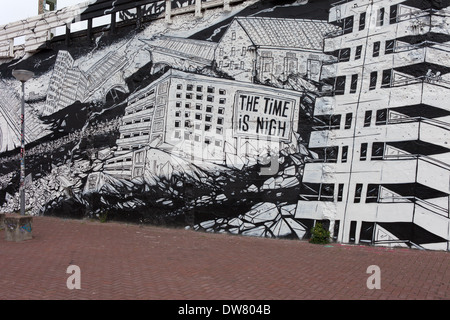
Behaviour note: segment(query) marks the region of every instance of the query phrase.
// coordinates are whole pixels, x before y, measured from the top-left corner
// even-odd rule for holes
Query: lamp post
[[[21,140],[20,163],[20,186],[19,190],[20,196],[20,215],[25,215],[25,82],[32,78],[35,74],[33,72],[26,70],[13,70],[12,74],[17,80],[21,81],[22,85],[22,94],[21,117]]]

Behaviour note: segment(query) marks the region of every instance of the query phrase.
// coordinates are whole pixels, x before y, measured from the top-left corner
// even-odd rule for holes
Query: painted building
[[[262,17],[237,17],[232,22],[218,44],[215,55],[216,62],[218,69],[230,75],[240,81],[279,84],[287,80],[289,75],[299,75],[313,81],[318,81],[320,76],[320,68],[324,60],[329,60],[329,55],[323,54],[323,40],[325,35],[339,29],[339,27],[320,20],[293,19]]]
[[[310,137],[309,149],[317,154],[317,158],[306,164],[303,179],[304,188],[301,193],[295,216],[302,219],[328,220],[330,230],[339,242],[396,245],[407,245],[415,247],[448,250],[450,237],[449,194],[450,164],[450,110],[447,102],[450,98],[450,69],[447,62],[450,57],[449,8],[430,8],[426,10],[416,1],[385,0],[377,1],[341,1],[330,9],[329,21],[342,27],[341,31],[325,39],[325,52],[335,55],[338,62],[322,66],[322,80],[329,84],[329,90],[316,100],[314,118],[316,125]]]
[[[153,73],[166,66],[169,66],[180,70],[191,71],[205,67],[212,66],[214,59],[214,55],[217,44],[209,41],[194,40],[177,37],[165,36],[162,35],[149,40],[141,40],[147,44],[152,54],[153,69]]]
[[[78,66],[74,65],[74,60],[69,52],[61,50],[58,54],[54,67],[48,88],[46,102],[43,113],[44,115],[48,115],[58,111],[77,101],[83,101],[89,84],[86,75],[80,70]]]
[[[179,157],[193,162],[210,163],[241,167],[253,157],[257,157],[270,149],[278,151],[295,143],[292,133],[298,130],[298,114],[301,94],[296,92],[247,83],[237,83],[236,81],[210,77],[174,70],[170,70],[163,76],[144,89],[129,97],[117,144],[116,157],[107,161],[104,169],[112,176],[134,178],[144,174],[145,163],[156,160],[149,158],[149,148],[157,147],[168,151],[165,156],[158,152],[159,166],[163,167],[171,157]]]

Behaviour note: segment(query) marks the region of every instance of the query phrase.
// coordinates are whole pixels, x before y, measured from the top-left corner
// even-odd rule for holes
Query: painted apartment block
[[[84,73],[76,66],[74,64],[74,60],[68,51],[60,50],[58,54],[50,81],[47,93],[46,103],[43,111],[44,115],[48,115],[58,111],[64,108],[78,100],[83,101],[84,100],[86,91],[88,87],[88,79]]]
[[[106,54],[95,63],[86,71],[81,70],[69,52],[61,49],[58,54],[48,88],[46,102],[44,109],[44,115],[48,115],[58,111],[68,106],[77,101],[84,102],[97,99],[100,94],[104,100],[104,95],[112,89],[117,89],[122,92],[126,92],[125,83],[123,75],[120,71],[127,65],[134,61],[131,57],[125,60],[127,44],[117,50],[111,51]]]
[[[286,81],[289,75],[300,75],[314,81],[318,81],[320,76],[320,68],[324,60],[328,60],[329,56],[323,53],[323,40],[325,35],[339,29],[339,27],[320,20],[285,19],[262,17],[237,17],[232,22],[218,44],[215,55],[216,62],[218,69],[230,75],[240,81],[279,84]]]
[[[105,172],[117,177],[135,178],[144,174],[144,169],[154,173],[176,157],[192,162],[212,163],[237,167],[245,165],[251,157],[257,157],[264,149],[279,150],[292,143],[296,144],[293,134],[298,128],[298,114],[301,94],[296,92],[247,83],[211,77],[174,70],[171,70],[146,88],[130,96],[117,143],[118,148],[113,159],[108,160],[105,166]],[[156,146],[159,150],[153,150]]]
[[[296,219],[330,220],[329,229],[339,242],[406,245],[424,248],[449,250],[450,230],[449,204],[450,158],[450,70],[448,63],[450,56],[450,9],[431,5],[427,8],[423,8],[423,2],[394,0],[365,1],[343,1],[335,4],[330,11],[329,22],[341,26],[342,30],[325,39],[324,50],[337,58],[337,62],[322,66],[322,80],[329,84],[329,91],[316,100],[314,115],[316,126],[310,136],[309,147],[318,157],[306,164],[303,179],[304,187],[297,206]]]

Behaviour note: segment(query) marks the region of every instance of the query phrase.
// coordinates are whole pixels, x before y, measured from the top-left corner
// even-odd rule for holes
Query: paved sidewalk
[[[310,244],[302,241],[256,238],[223,234],[212,234],[180,229],[172,229],[111,222],[105,223],[44,217],[34,217],[33,240],[16,243],[5,241],[5,231],[0,231],[0,299],[16,300],[23,299],[122,299],[179,300],[201,299],[206,300],[243,300],[357,299],[450,299],[450,253],[333,244],[328,246]],[[69,276],[66,272],[69,265],[78,265],[81,270],[81,289],[68,290],[66,283]],[[366,284],[369,276],[367,269],[370,265],[378,265],[381,271],[381,289],[368,289]]]

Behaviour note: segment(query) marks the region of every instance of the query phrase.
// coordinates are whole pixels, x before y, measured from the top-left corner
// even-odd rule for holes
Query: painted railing
[[[48,12],[34,17],[0,26],[0,59],[14,58],[17,52],[37,52],[47,41],[51,40],[56,36],[63,35],[67,46],[77,32],[77,36],[83,35],[90,39],[97,32],[109,31],[114,34],[122,25],[135,25],[138,30],[144,23],[152,20],[163,19],[168,23],[172,23],[172,17],[183,14],[194,13],[196,17],[201,17],[204,10],[221,7],[226,11],[231,11],[230,5],[241,2],[245,0],[139,0],[121,1],[119,5],[115,5],[116,1],[104,0],[93,0],[74,6],[68,7],[55,11]]]

